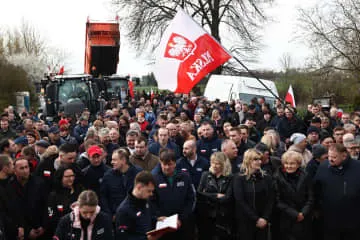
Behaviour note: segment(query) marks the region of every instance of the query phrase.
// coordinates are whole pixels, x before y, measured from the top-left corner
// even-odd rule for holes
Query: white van
[[[213,101],[218,98],[221,102],[240,99],[241,102],[250,103],[251,99],[255,97],[264,97],[267,103],[268,103],[272,106],[275,100],[275,98],[257,79],[249,77],[234,76],[224,75],[211,75],[205,89],[204,96],[208,98],[208,100]],[[278,93],[275,83],[273,81],[260,79],[277,97]]]

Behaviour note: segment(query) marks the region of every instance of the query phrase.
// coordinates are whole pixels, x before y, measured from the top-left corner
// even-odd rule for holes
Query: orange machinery
[[[95,75],[94,77],[102,76],[111,75],[116,73],[119,60],[120,38],[119,24],[118,20],[106,22],[95,22],[88,19],[86,25],[85,55],[84,71],[86,74],[90,74]]]

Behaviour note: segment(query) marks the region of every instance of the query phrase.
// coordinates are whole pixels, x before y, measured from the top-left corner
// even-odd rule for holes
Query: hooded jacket
[[[79,210],[79,206],[75,205],[72,212],[64,216],[60,221],[57,227],[56,232],[52,240],[86,240],[90,239],[91,240],[113,240],[112,228],[112,224],[111,219],[109,216],[102,212],[100,212],[100,207],[97,205],[95,214],[91,217],[90,222],[86,230],[87,232],[88,239],[85,239],[84,238],[84,231],[81,226],[80,214]]]

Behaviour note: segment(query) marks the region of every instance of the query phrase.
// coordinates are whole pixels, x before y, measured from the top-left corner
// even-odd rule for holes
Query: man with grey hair
[[[129,130],[126,135],[126,144],[127,148],[131,154],[132,155],[135,151],[135,141],[139,138],[140,134],[139,131],[133,130]]]
[[[242,157],[238,155],[238,149],[234,141],[230,139],[224,139],[221,145],[221,150],[229,159],[232,166],[232,173],[234,174],[240,172],[240,168],[242,161]]]
[[[347,123],[346,125],[345,123],[343,127],[345,131],[345,135],[347,133],[350,133],[354,135],[355,137],[356,131],[356,127],[355,125],[351,123]]]
[[[120,146],[117,144],[111,142],[110,133],[110,129],[108,128],[101,128],[98,133],[99,137],[100,143],[104,145],[107,153],[106,160],[106,164],[110,166],[112,154],[114,150],[119,148]]]
[[[343,144],[350,156],[352,160],[359,160],[360,148],[360,138],[356,138],[350,133],[346,133],[343,137]]]
[[[119,127],[119,126],[117,122],[115,121],[110,120],[110,121],[105,122],[105,127],[109,128],[110,130],[113,129],[117,129],[118,131]]]
[[[231,124],[232,126],[236,126],[240,125],[243,121],[245,117],[245,115],[243,111],[242,110],[241,104],[239,103],[238,102],[235,106],[235,112],[232,114],[231,119]]]
[[[141,132],[141,128],[139,124],[137,122],[134,122],[130,123],[129,129],[131,130],[135,130],[139,132]]]

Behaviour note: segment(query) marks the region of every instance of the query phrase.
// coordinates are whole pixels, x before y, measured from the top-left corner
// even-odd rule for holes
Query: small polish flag
[[[154,73],[159,89],[167,89],[176,93],[189,93],[194,86],[209,73],[229,60],[231,56],[218,42],[191,18],[183,9],[179,8],[177,13],[164,33],[156,54],[156,61]]]
[[[63,205],[57,205],[57,208],[59,212],[63,212],[64,208],[63,210]]]
[[[294,95],[293,89],[291,85],[290,85],[287,93],[285,97],[285,101],[288,103],[290,103],[292,107],[296,107]]]
[[[44,170],[43,175],[46,177],[50,177],[51,176],[51,172],[46,170]]]
[[[151,87],[150,96],[150,100],[152,101],[154,97],[154,93],[152,88]]]
[[[64,66],[61,66],[60,71],[59,69],[58,75],[63,75],[64,73]]]

